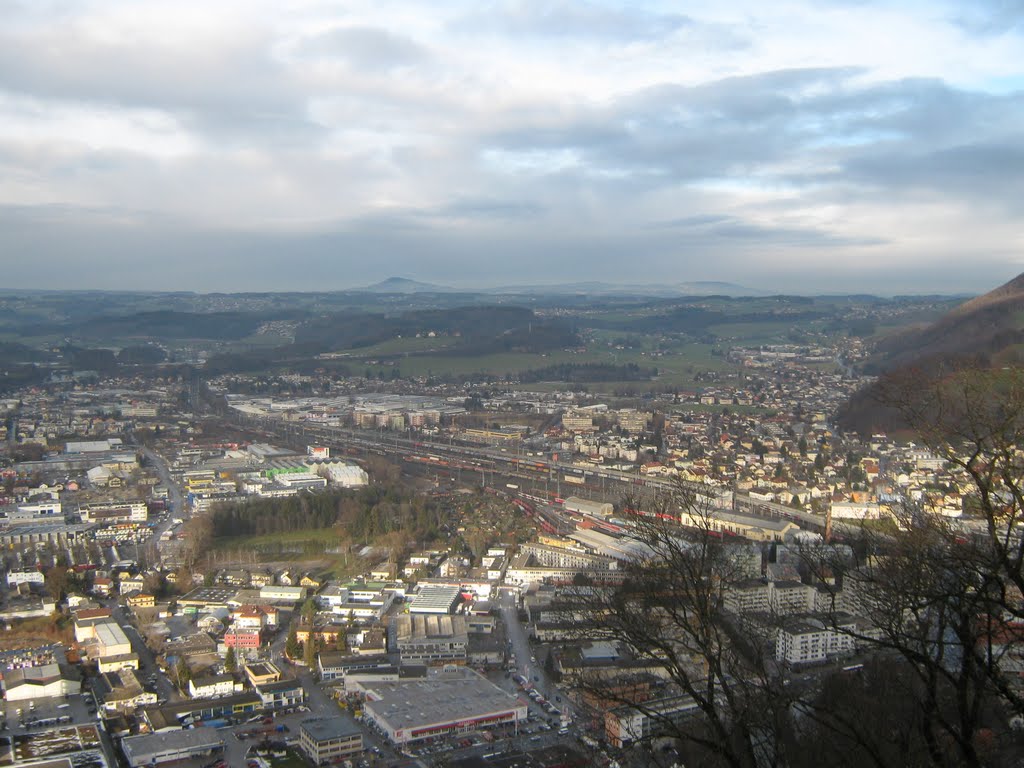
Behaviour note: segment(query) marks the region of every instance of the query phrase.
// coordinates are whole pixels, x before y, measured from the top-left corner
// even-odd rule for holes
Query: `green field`
[[[290,750],[285,758],[271,758],[269,761],[272,768],[308,768],[309,763],[298,753]]]
[[[580,365],[596,363],[619,365],[634,364],[644,369],[657,368],[660,374],[654,382],[661,386],[688,386],[693,384],[695,374],[704,371],[734,371],[738,368],[712,353],[712,346],[696,343],[686,343],[655,353],[642,349],[616,349],[601,345],[588,346],[585,351],[559,350],[541,354],[514,352],[475,356],[461,356],[441,353],[435,354],[412,354],[400,357],[391,357],[383,364],[381,351],[352,350],[348,359],[353,365],[362,365],[376,373],[384,375],[397,368],[403,377],[422,376],[462,376],[476,374],[499,377],[560,364],[575,364]],[[623,384],[642,386],[644,381],[595,382],[594,386],[602,389]],[[528,386],[544,388],[541,383]]]
[[[431,338],[426,336],[417,337],[413,336],[396,337],[371,346],[339,351],[331,354],[341,355],[357,359],[368,359],[380,357],[388,357],[396,355],[421,354],[428,354],[432,352],[440,352],[457,346],[461,340],[457,337],[441,336]]]
[[[240,536],[215,540],[210,556],[214,562],[235,560],[242,562],[254,552],[258,553],[265,559],[283,562],[318,562],[317,571],[322,575],[337,578],[347,578],[355,575],[366,566],[355,554],[343,555],[324,552],[335,544],[336,537],[331,529],[308,529],[290,532],[259,535]]]

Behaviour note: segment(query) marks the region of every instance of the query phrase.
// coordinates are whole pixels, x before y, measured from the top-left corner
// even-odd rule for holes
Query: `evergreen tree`
[[[229,647],[226,652],[224,667],[226,672],[233,675],[237,670],[238,666],[234,647]]]
[[[318,650],[318,642],[316,634],[311,631],[309,637],[304,645],[303,652],[303,659],[306,665],[310,669],[314,669],[316,665]]]
[[[294,622],[291,624],[287,637],[285,647],[285,654],[291,659],[297,658],[300,652],[300,644],[297,637],[297,628]]]
[[[175,667],[175,675],[179,689],[183,692],[187,690],[188,684],[191,679],[191,671],[184,657],[179,657]]]
[[[317,608],[314,598],[310,597],[304,603],[301,610],[301,617],[304,624],[312,625],[315,617]]]

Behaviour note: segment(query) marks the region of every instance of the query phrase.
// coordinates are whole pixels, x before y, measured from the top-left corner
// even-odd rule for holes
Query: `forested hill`
[[[880,374],[879,381],[857,393],[836,413],[836,421],[841,428],[865,435],[880,431],[891,432],[907,426],[891,403],[893,391],[912,392],[915,380],[922,386],[931,378],[944,372],[967,368],[986,369],[1024,365],[1024,273],[992,291],[963,303],[927,327],[905,331],[880,343],[874,356],[868,365],[868,371]]]

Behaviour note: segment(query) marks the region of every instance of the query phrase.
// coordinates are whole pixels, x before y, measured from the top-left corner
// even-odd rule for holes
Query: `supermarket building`
[[[378,726],[392,743],[398,745],[443,736],[526,721],[528,705],[499,688],[471,669],[449,667],[419,679],[404,681],[368,683],[365,688],[364,716]]]

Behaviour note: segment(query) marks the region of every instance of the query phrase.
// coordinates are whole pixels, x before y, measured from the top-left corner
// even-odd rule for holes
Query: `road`
[[[172,521],[176,518],[184,519],[187,511],[181,489],[171,476],[169,468],[165,459],[151,448],[144,446],[140,446],[139,450],[143,453],[149,465],[155,469],[160,479],[160,483],[168,489],[168,503],[165,515],[151,531],[151,536],[150,540],[162,558],[164,554],[162,546],[164,543],[161,539],[162,534],[173,525]]]
[[[532,686],[536,688],[545,698],[552,702],[571,720],[576,720],[570,704],[544,670],[543,659],[539,658],[534,662],[536,649],[531,646],[526,631],[519,618],[518,605],[518,591],[514,588],[506,587],[501,590],[499,605],[509,641],[515,654],[517,671],[526,676]],[[538,717],[545,719],[550,718],[548,714],[531,700],[530,707]]]
[[[150,465],[155,468],[162,484],[168,489],[169,497],[168,510],[171,516],[182,516],[185,511],[184,499],[180,489],[171,476],[169,468],[165,459],[149,447],[141,446],[140,449]]]
[[[152,676],[156,675],[156,693],[159,698],[171,701],[182,698],[168,678],[157,666],[155,657],[137,630],[131,623],[130,609],[120,605],[114,600],[108,600],[107,605],[112,611],[112,616],[121,627],[130,641],[133,650],[139,657],[139,665],[138,676],[141,682],[145,685]]]

